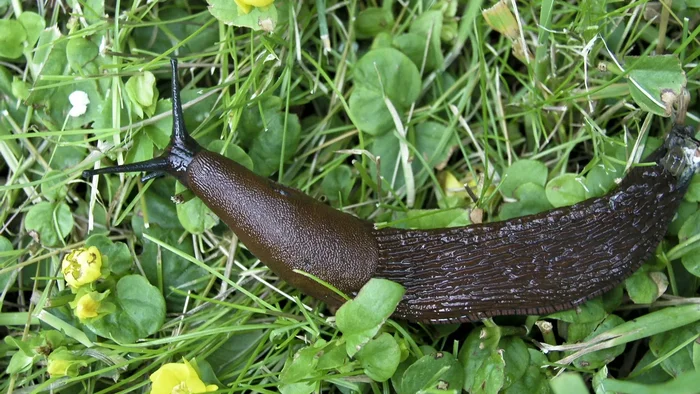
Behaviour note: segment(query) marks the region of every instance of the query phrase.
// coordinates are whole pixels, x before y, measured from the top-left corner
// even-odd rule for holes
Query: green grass
[[[0,323],[6,341],[0,345],[1,389],[7,392],[149,392],[151,375],[165,364],[191,360],[203,381],[228,392],[273,392],[306,393],[316,390],[408,393],[442,389],[496,393],[695,392],[700,366],[697,241],[700,233],[700,177],[696,177],[656,256],[619,288],[578,308],[552,316],[506,317],[472,324],[432,326],[383,319],[392,311],[365,311],[360,298],[336,318],[325,306],[280,281],[196,198],[176,207],[169,197],[185,190],[169,177],[143,183],[133,175],[81,179],[80,172],[94,167],[150,159],[166,145],[171,131],[169,57],[178,57],[186,122],[191,133],[204,146],[223,153],[262,175],[299,189],[337,208],[385,226],[425,228],[465,225],[482,215],[487,222],[523,215],[601,195],[647,150],[657,146],[676,119],[658,98],[663,89],[690,94],[686,123],[697,127],[699,119],[700,3],[691,0],[668,2],[517,2],[517,13],[501,15],[508,29],[496,31],[481,13],[494,4],[476,1],[286,2],[238,16],[233,0],[204,2],[105,2],[91,0],[72,4],[1,2],[0,49]],[[98,247],[104,256],[103,278],[94,290],[110,290],[103,317],[81,324],[69,304],[75,297],[63,280],[61,261],[72,250],[86,245]],[[70,93],[84,90],[90,100],[81,116],[70,117]],[[68,376],[48,377],[48,362],[70,366]],[[374,296],[389,301],[401,293],[390,285],[376,289]],[[259,26],[258,20],[270,18],[271,32],[230,25]],[[351,343],[368,343],[356,355]],[[467,183],[476,202],[460,187]]]

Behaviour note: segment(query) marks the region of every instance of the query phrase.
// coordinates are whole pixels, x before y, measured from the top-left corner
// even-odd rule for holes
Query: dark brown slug
[[[648,259],[662,239],[694,172],[698,169],[698,142],[692,138],[693,129],[676,125],[668,135],[663,146],[647,159],[656,165],[633,167],[616,190],[603,197],[590,199],[572,206],[500,222],[434,230],[376,229],[373,224],[327,206],[301,192],[256,175],[240,165],[218,154],[203,149],[188,135],[184,124],[177,80],[177,62],[172,59],[173,131],[171,143],[162,156],[145,162],[88,171],[83,176],[134,171],[151,171],[144,179],[167,174],[173,176],[191,190],[228,225],[252,253],[281,278],[300,290],[331,305],[340,305],[344,300],[332,291],[293,270],[304,270],[352,296],[372,277],[391,279],[403,285],[407,290],[394,316],[413,321],[440,323],[472,321],[496,315],[545,314],[570,308],[612,289]]]

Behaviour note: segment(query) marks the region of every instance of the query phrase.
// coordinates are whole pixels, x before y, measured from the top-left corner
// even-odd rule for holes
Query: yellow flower
[[[177,394],[204,393],[218,390],[218,385],[205,385],[193,367],[187,361],[183,359],[183,363],[169,363],[162,366],[154,373],[149,377],[152,383],[151,394]]]
[[[96,247],[92,247],[75,249],[65,256],[62,263],[62,272],[66,281],[70,287],[75,288],[91,283],[98,279],[101,275],[102,259],[101,253]]]
[[[274,2],[274,0],[234,0],[239,9],[239,13],[247,14],[251,11],[253,7],[266,7]]]
[[[83,295],[78,299],[77,304],[75,310],[75,314],[81,321],[89,318],[93,318],[98,316],[98,310],[100,306],[100,302],[94,299],[91,292]]]
[[[64,360],[58,359],[56,360],[49,360],[47,367],[47,372],[53,377],[59,377],[68,375],[70,370],[74,363],[70,360]]]
[[[65,347],[62,346],[55,350],[48,356],[47,371],[53,379],[55,377],[70,376],[74,377],[79,375],[80,369],[88,365],[87,361],[81,357],[79,357],[74,354]]]

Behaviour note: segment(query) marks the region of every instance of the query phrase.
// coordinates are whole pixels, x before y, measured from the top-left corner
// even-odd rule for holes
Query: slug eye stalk
[[[187,187],[187,180],[185,174],[187,168],[197,152],[201,150],[201,146],[189,135],[184,122],[178,79],[178,63],[176,59],[171,59],[172,83],[171,82],[173,126],[170,143],[165,149],[163,154],[150,160],[134,163],[83,171],[82,175],[86,178],[96,175],[132,172],[149,172],[141,178],[144,181],[168,174],[173,176]]]

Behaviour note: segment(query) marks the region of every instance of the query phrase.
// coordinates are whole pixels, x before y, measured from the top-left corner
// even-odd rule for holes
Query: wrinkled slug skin
[[[660,165],[649,167],[637,167],[631,170],[616,190],[602,198],[590,199],[572,206],[505,221],[449,229],[427,230],[402,230],[390,228],[374,231],[380,249],[376,275],[401,283],[406,289],[406,293],[394,316],[407,320],[440,323],[472,321],[491,316],[523,314],[546,314],[570,308],[612,289],[650,257],[662,239],[688,185],[677,185],[677,180]]]
[[[373,224],[334,209],[299,191],[258,176],[236,163],[218,154],[207,151],[199,151],[187,168],[187,182],[192,191],[200,198],[229,226],[249,250],[281,278],[304,293],[312,296],[332,305],[340,305],[343,301],[341,297],[309,278],[294,272],[295,268],[307,272],[335,286],[347,294],[352,294],[370,279],[375,271],[378,258],[376,241],[372,232]]]

